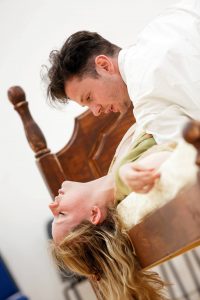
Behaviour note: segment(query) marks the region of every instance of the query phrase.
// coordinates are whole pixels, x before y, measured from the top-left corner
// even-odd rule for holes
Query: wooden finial
[[[188,143],[190,143],[195,146],[198,152],[197,157],[196,163],[199,165],[200,165],[200,122],[196,121],[190,121],[185,127],[183,131],[183,135],[185,139]]]
[[[24,92],[22,88],[19,86],[15,86],[11,87],[8,91],[8,97],[11,103],[15,106],[21,102],[25,102],[26,101],[26,97]]]
[[[8,97],[10,101],[14,106],[15,109],[19,114],[21,118],[24,128],[26,136],[27,139],[30,146],[35,153],[36,153],[36,157],[40,157],[51,151],[47,148],[47,144],[44,136],[41,130],[37,124],[32,117],[28,107],[28,103],[26,99],[25,93],[21,87],[17,86],[12,86],[8,91]]]

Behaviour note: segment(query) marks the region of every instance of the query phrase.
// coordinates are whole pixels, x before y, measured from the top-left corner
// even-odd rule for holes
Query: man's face
[[[100,61],[100,65],[97,65],[96,70],[99,77],[94,77],[87,75],[81,79],[76,76],[73,77],[65,83],[65,92],[69,99],[73,100],[82,106],[86,106],[92,111],[95,116],[98,116],[103,113],[118,112],[122,113],[126,112],[131,103],[128,95],[127,88],[121,77],[121,76],[114,66],[112,67],[110,61],[106,60],[107,58],[103,60],[103,64],[101,59]]]
[[[49,205],[50,210],[51,210],[54,217],[54,220],[52,224],[52,235],[55,242],[58,243],[62,240],[65,235],[84,220],[89,219],[89,210],[87,205],[85,205],[85,197],[89,197],[85,193],[85,187],[82,183],[74,182],[65,182],[65,189],[61,189],[58,196],[56,197],[54,202]]]

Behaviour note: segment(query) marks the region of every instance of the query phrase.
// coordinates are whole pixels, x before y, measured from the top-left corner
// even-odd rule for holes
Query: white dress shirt
[[[135,44],[120,51],[118,59],[120,73],[127,86],[128,92],[134,107],[133,111],[137,124],[137,131],[135,136],[142,131],[153,134],[157,144],[177,140],[181,135],[183,125],[190,119],[200,120],[200,0],[185,0],[167,9],[143,29]]]

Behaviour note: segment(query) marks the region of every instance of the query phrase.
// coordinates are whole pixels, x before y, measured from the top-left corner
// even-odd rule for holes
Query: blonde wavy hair
[[[53,256],[58,266],[62,269],[67,268],[74,272],[94,280],[99,299],[106,300],[156,300],[167,299],[164,294],[165,283],[159,277],[157,273],[150,271],[146,271],[142,270],[135,255],[131,242],[122,222],[119,218],[115,210],[111,208],[105,221],[98,225],[94,225],[86,220],[80,224],[71,232],[67,235],[59,245],[52,241],[51,246]]]

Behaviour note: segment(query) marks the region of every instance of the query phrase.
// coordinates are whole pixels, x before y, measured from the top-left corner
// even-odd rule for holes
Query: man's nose
[[[94,116],[99,116],[102,112],[102,106],[99,104],[91,104],[89,107],[92,112]]]
[[[50,202],[49,207],[54,217],[57,216],[58,212],[57,207],[58,209],[58,203],[55,201],[51,203]]]

